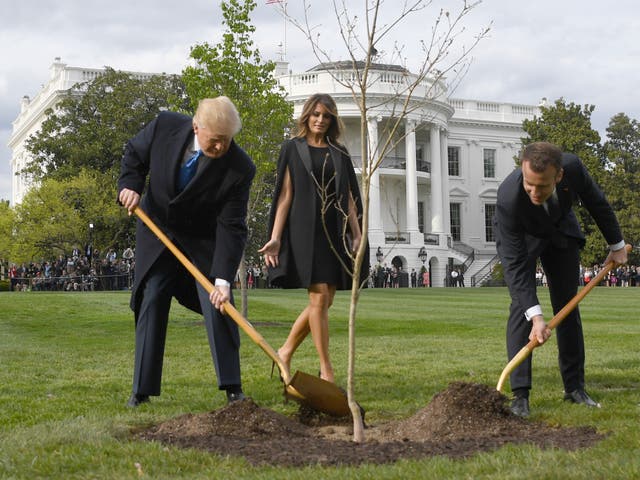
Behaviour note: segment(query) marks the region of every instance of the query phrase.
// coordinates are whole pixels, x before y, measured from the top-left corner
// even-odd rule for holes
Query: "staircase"
[[[469,272],[469,285],[475,287],[479,287],[490,281],[493,268],[500,261],[497,254],[485,254],[483,255],[478,255],[477,261],[472,266],[474,270]]]
[[[492,253],[482,254],[477,252],[470,246],[461,242],[454,242],[450,249],[455,253],[454,257],[460,260],[465,259],[461,262],[465,272],[465,282],[467,286],[478,287],[483,285],[486,281],[491,279],[491,273],[493,268],[499,261],[497,254]]]

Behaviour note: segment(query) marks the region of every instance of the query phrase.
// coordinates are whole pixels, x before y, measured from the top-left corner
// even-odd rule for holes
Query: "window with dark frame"
[[[448,175],[451,176],[456,176],[456,177],[460,176],[460,147],[454,147],[448,146]]]
[[[461,241],[461,203],[450,203],[450,215],[451,233],[453,241]]]
[[[496,149],[484,149],[483,152],[484,176],[484,178],[495,178],[496,153]]]
[[[495,214],[496,208],[496,204],[484,204],[485,228],[485,242],[496,242],[493,222],[493,218]]]

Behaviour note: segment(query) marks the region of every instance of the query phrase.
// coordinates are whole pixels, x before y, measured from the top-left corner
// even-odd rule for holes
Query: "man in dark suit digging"
[[[545,322],[536,293],[536,262],[539,257],[546,274],[553,310],[555,314],[577,294],[580,258],[579,251],[586,242],[572,208],[574,202],[580,201],[593,217],[610,248],[606,262],[627,263],[627,254],[621,230],[611,206],[580,160],[576,155],[564,153],[555,145],[545,142],[535,142],[524,148],[521,157],[521,168],[513,171],[499,187],[494,221],[496,229],[496,243],[511,298],[510,314],[507,326],[507,349],[510,360],[534,337],[541,344],[547,340],[551,333]],[[564,400],[593,407],[600,407],[586,392],[584,376],[585,350],[580,315],[577,307],[556,329],[559,354],[559,365],[565,392]],[[530,356],[511,373],[510,382],[514,397],[511,406],[512,413],[525,417],[529,415],[529,391],[532,385],[532,365]]]
[[[127,143],[121,165],[121,173],[118,183],[118,200],[131,214],[138,204],[149,216],[217,288],[210,296],[161,242],[141,221],[137,221],[135,278],[132,288],[131,306],[135,315],[135,355],[133,387],[128,406],[135,407],[160,394],[164,349],[170,306],[173,296],[185,307],[203,314],[219,389],[225,391],[229,402],[243,399],[239,354],[239,332],[236,324],[224,314],[223,302],[232,299],[230,283],[235,277],[247,238],[246,214],[250,187],[256,169],[250,158],[232,139],[241,129],[240,117],[233,103],[226,96],[202,100],[193,118],[178,113],[162,112]]]

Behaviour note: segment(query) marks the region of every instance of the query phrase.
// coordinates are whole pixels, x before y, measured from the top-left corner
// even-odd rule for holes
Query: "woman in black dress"
[[[295,350],[310,332],[320,359],[320,377],[334,383],[334,374],[329,354],[329,333],[328,312],[337,289],[351,289],[352,253],[357,250],[362,240],[360,221],[361,207],[359,188],[351,160],[345,148],[337,142],[343,128],[333,98],[326,94],[315,94],[307,100],[297,124],[295,136],[283,144],[278,162],[278,172],[269,225],[270,239],[260,251],[264,256],[266,265],[270,268],[269,278],[272,284],[286,288],[307,288],[310,302],[296,319],[287,339],[277,352],[288,369]],[[364,279],[368,272],[363,266]]]

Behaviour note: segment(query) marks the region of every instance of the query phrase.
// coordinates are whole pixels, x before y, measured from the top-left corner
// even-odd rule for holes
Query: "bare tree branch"
[[[455,52],[455,46],[466,31],[463,21],[470,12],[480,4],[481,0],[470,2],[464,0],[459,11],[455,13],[441,9],[435,15],[429,37],[420,41],[421,63],[411,71],[407,64],[405,46],[395,40],[389,56],[393,64],[399,64],[401,69],[378,63],[384,43],[409,16],[424,11],[433,4],[430,0],[405,0],[387,24],[379,25],[383,0],[364,0],[364,21],[350,11],[345,0],[332,0],[333,10],[340,38],[346,50],[347,61],[334,63],[325,48],[321,44],[319,26],[311,23],[311,0],[303,0],[303,20],[298,20],[281,9],[286,19],[304,35],[321,67],[326,64],[326,71],[337,84],[349,91],[360,112],[361,178],[361,191],[363,208],[362,225],[362,242],[354,256],[352,267],[344,266],[353,276],[349,317],[348,396],[354,422],[354,442],[364,441],[364,427],[358,405],[354,399],[355,343],[355,322],[360,290],[363,286],[359,281],[362,264],[369,265],[365,256],[369,223],[369,202],[372,176],[381,165],[386,155],[417,128],[413,122],[407,124],[408,119],[424,122],[434,119],[423,116],[433,107],[448,108],[448,98],[467,72],[471,61],[471,53],[488,34],[491,26],[481,29],[468,45]],[[368,130],[368,120],[379,116],[385,120],[372,148]],[[323,204],[323,225],[329,204],[334,206],[340,203],[320,191],[324,189],[316,182]],[[390,89],[386,94],[369,95],[369,89],[375,85]],[[343,242],[346,242],[346,223],[343,228]],[[363,22],[365,28],[361,34],[359,27]],[[340,212],[345,218],[349,212]]]

